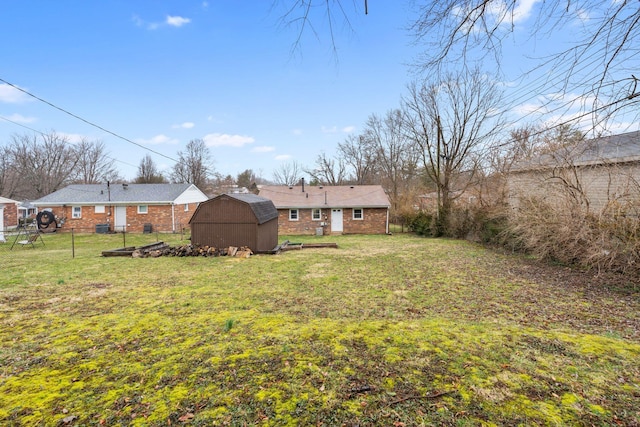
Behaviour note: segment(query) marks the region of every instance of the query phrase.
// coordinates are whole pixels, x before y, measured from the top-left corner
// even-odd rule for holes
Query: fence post
[[[72,226],[71,230],[71,234],[72,248],[72,257],[74,260],[75,256],[75,242],[74,229]]]

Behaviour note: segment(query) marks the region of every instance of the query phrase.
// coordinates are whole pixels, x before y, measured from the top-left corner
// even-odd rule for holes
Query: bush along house
[[[37,217],[38,226],[42,231],[65,230],[75,229],[80,232],[149,232],[153,231],[166,232],[179,232],[187,226],[199,203],[205,201],[209,198],[193,184],[107,184],[85,184],[71,185],[32,202],[40,211]]]
[[[278,234],[311,235],[340,234],[385,234],[389,232],[389,216],[390,202],[383,188],[377,185],[327,186],[260,186],[259,195],[272,200],[278,211]]]

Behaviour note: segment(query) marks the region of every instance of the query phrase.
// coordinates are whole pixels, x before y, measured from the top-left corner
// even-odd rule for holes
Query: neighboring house
[[[32,204],[30,200],[20,201],[18,208],[18,215],[20,219],[27,218],[35,218],[38,212],[37,207]]]
[[[306,186],[260,186],[259,195],[272,200],[279,213],[278,228],[280,234],[361,234],[384,234],[389,232],[389,215],[390,203],[388,197],[382,187],[378,185],[348,186]]]
[[[0,242],[5,242],[4,230],[9,229],[15,228],[18,224],[18,211],[17,211],[19,202],[17,201],[2,197],[0,197]]]
[[[89,232],[125,231],[134,232],[151,231],[176,232],[188,226],[188,222],[200,202],[206,201],[208,197],[193,184],[79,184],[71,185],[32,202],[40,211],[39,216],[50,210],[56,218],[58,229],[67,230],[73,228],[78,231]]]
[[[563,147],[541,156],[537,159],[518,163],[511,170],[508,181],[510,202],[513,207],[518,207],[524,199],[536,198],[551,203],[567,203],[567,200],[592,212],[602,212],[606,209],[627,206],[631,203],[640,204],[640,131],[587,140],[577,144]]]
[[[200,204],[190,220],[191,234],[191,240],[194,245],[201,246],[205,245],[217,248],[233,246],[238,247],[247,246],[255,253],[262,253],[272,251],[278,244],[278,212],[271,200],[252,194],[223,194]]]

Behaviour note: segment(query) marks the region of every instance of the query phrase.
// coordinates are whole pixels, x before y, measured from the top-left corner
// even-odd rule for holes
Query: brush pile
[[[136,250],[130,255],[135,258],[143,258],[150,257],[155,258],[163,256],[186,257],[210,257],[227,256],[243,258],[249,258],[253,253],[251,249],[247,247],[237,247],[231,246],[223,248],[217,248],[205,245],[203,246],[197,246],[190,244],[175,247],[169,246],[159,249],[146,251],[142,250]]]

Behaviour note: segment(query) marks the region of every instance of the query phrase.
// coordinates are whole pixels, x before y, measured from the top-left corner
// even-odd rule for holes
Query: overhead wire
[[[25,94],[47,105],[81,121],[87,124],[111,135],[126,142],[136,146],[172,161],[178,163],[178,160],[157,151],[135,142],[127,138],[105,128],[79,116],[73,113],[27,91],[11,83],[0,77],[0,81]]]
[[[12,120],[0,115],[0,119],[9,122],[13,124],[24,128],[34,132],[43,136],[48,136],[44,132],[37,130],[18,122]],[[111,160],[122,164],[127,166],[134,167],[138,167],[136,166],[131,164],[120,160],[116,158],[106,155],[105,156],[105,157]],[[66,140],[65,143],[69,143]]]

